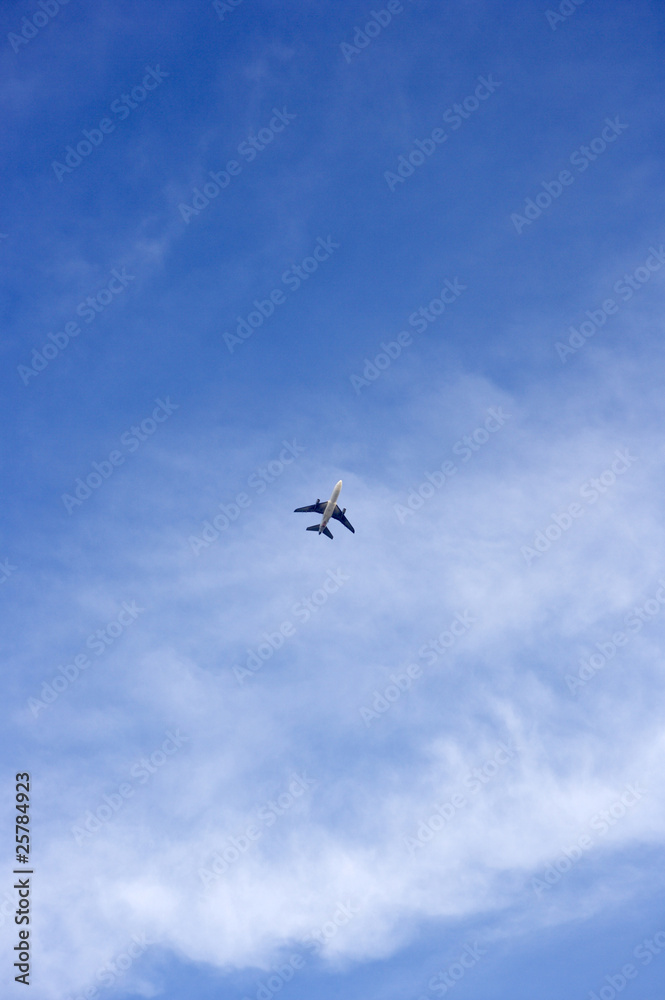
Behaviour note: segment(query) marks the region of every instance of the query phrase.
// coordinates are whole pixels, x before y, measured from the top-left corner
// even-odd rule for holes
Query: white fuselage
[[[319,527],[319,533],[321,533],[334,513],[338,497],[342,487],[342,481],[340,480],[334,487],[332,495],[326,505],[323,515],[321,523]]]

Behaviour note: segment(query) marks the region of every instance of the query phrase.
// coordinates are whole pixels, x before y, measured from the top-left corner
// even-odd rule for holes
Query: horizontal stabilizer
[[[319,531],[320,527],[320,524],[310,526],[305,530],[309,531]],[[327,535],[328,537],[332,538],[334,537],[327,526],[323,528],[323,533]]]

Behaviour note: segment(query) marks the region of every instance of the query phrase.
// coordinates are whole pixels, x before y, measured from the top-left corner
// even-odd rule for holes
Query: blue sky
[[[316,0],[67,4],[5,3],[0,58],[4,161],[0,249],[4,264],[1,604],[6,687],[2,782],[12,801],[15,772],[31,772],[33,994],[41,998],[331,998],[504,1000],[655,995],[665,979],[662,651],[665,592],[663,396],[663,10],[655,1],[574,3],[406,0],[384,4]],[[333,526],[334,541],[312,535],[294,508],[328,496],[338,478],[355,535]],[[13,996],[14,893],[8,876],[1,897],[3,975]],[[2,813],[4,871],[13,867],[13,811]]]

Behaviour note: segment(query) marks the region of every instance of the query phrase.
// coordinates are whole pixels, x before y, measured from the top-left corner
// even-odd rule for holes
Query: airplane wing
[[[340,509],[336,504],[335,510],[332,517],[339,521],[353,533],[355,533],[355,530],[347,519],[343,512]]]
[[[320,501],[316,504],[295,509],[294,512],[315,512],[321,514],[324,512],[327,502],[322,502]]]

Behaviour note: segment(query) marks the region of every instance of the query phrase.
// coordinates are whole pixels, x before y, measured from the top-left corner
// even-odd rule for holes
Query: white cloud
[[[230,500],[227,484],[244,480],[262,460],[253,447],[236,454],[236,469],[221,463],[213,432],[202,441],[192,425],[188,457],[189,481],[165,501],[162,478],[184,458],[167,447],[110,481],[73,526],[69,544],[82,553],[105,524],[105,541],[96,558],[107,559],[108,579],[93,592],[72,580],[68,587],[70,651],[125,598],[135,597],[147,610],[106,655],[34,720],[26,710],[25,722],[46,750],[33,765],[43,804],[40,835],[40,995],[54,997],[92,984],[96,972],[138,933],[186,958],[222,967],[267,966],[282,947],[307,950],[303,941],[347,903],[358,910],[323,946],[330,961],[381,957],[405,942],[426,916],[458,918],[511,905],[534,921],[553,919],[552,904],[533,893],[529,880],[587,831],[598,866],[584,905],[599,906],[613,852],[662,838],[665,820],[657,791],[665,757],[660,727],[653,645],[663,626],[656,619],[575,699],[563,677],[653,589],[665,549],[660,514],[662,449],[649,380],[630,420],[592,418],[609,399],[547,397],[540,386],[518,401],[480,379],[459,378],[447,398],[437,395],[400,408],[383,443],[390,475],[335,466],[317,457],[314,447],[273,483],[213,545],[195,557],[186,539],[208,515],[195,470],[204,470],[211,496]],[[393,508],[448,456],[455,441],[481,424],[489,407],[501,404],[512,417],[452,478],[401,525]],[[304,771],[317,783],[261,834],[205,893],[198,870],[257,819],[259,809]],[[340,475],[355,537],[337,527],[334,541],[304,534],[308,519],[290,511],[324,493]],[[367,728],[358,710],[411,662],[422,666],[422,676]],[[519,549],[575,499],[585,513],[528,566]],[[246,684],[238,684],[231,668],[288,620],[296,630]],[[128,780],[135,794],[79,848],[71,828]],[[609,466],[618,447],[640,456],[593,505],[580,500],[580,486]],[[418,651],[466,610],[478,621],[430,666]],[[155,751],[175,726],[191,738],[142,784],[130,769]],[[465,798],[445,827],[411,852],[405,843],[454,794]],[[293,609],[339,567],[349,579],[303,622]],[[602,834],[592,824],[599,811],[616,805],[628,784],[639,784],[642,796]],[[144,510],[135,533],[109,514],[128,495],[141,495]],[[44,646],[41,671],[26,681],[26,698],[56,671],[45,628],[35,642]],[[46,622],[58,606],[48,584],[41,600]],[[556,920],[569,918],[563,875]],[[474,767],[488,778],[476,792],[469,783]],[[493,769],[500,744],[513,754]],[[63,755],[50,763],[47,748],[56,745]],[[304,422],[302,440],[317,440]]]

